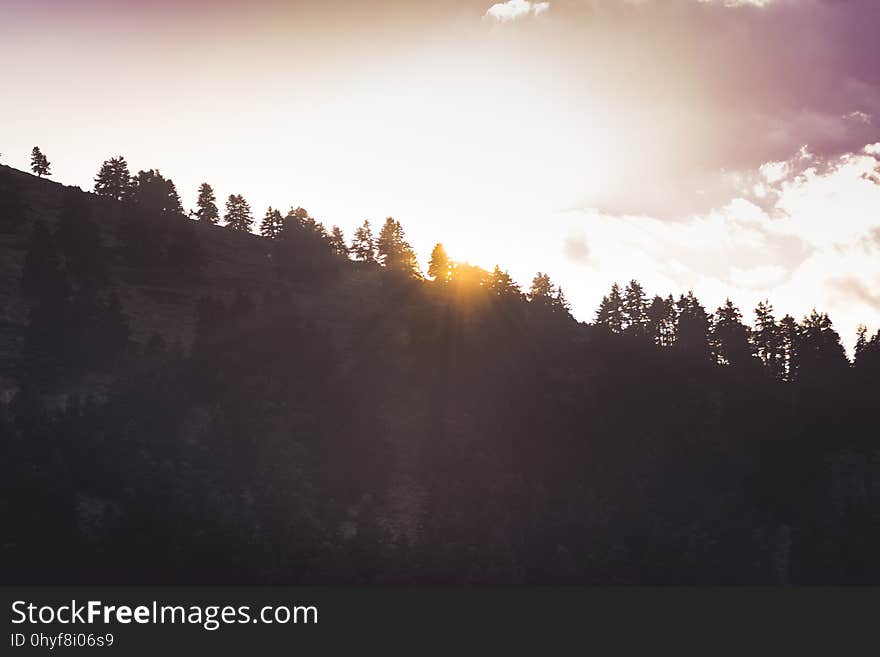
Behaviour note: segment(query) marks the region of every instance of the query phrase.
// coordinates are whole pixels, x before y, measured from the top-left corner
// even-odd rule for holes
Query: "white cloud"
[[[669,221],[647,216],[613,215],[586,212],[577,220],[590,252],[589,262],[571,263],[573,269],[559,278],[566,290],[574,290],[576,280],[590,285],[589,294],[578,295],[575,309],[579,318],[590,319],[599,300],[611,283],[638,279],[651,294],[679,293],[692,288],[707,308],[713,311],[728,297],[738,304],[750,322],[756,302],[768,297],[779,315],[789,313],[799,319],[814,307],[829,313],[846,346],[851,349],[858,324],[865,323],[874,331],[880,327],[880,185],[876,179],[880,170],[880,144],[870,144],[863,149],[826,162],[802,149],[786,162],[769,162],[754,171],[742,173],[743,188],[751,191],[756,180],[767,190],[762,200],[741,196],[717,209],[682,221]],[[583,275],[585,266],[593,270],[589,276]]]
[[[485,16],[501,22],[506,22],[531,15],[537,16],[547,11],[550,6],[550,2],[532,2],[528,0],[507,0],[506,2],[493,4],[487,11]]]

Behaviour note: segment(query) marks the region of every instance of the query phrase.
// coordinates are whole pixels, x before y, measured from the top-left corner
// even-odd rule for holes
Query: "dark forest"
[[[741,310],[729,302],[713,311],[687,290],[650,295],[634,280],[610,289],[590,323],[573,320],[562,290],[542,272],[522,291],[500,265],[491,272],[455,261],[438,243],[423,276],[399,221],[365,222],[348,241],[338,227],[326,228],[303,208],[269,209],[257,220],[244,196],[230,195],[222,209],[207,182],[198,191],[198,209],[186,212],[173,182],[154,169],[131,174],[122,156],[104,162],[92,193],[40,179],[51,172],[47,157],[34,148],[34,176],[0,166],[0,384],[1,575],[5,583],[136,584],[770,584],[880,584],[880,453],[877,442],[880,335],[861,331],[851,360],[829,317],[819,310],[804,318],[775,315],[771,299]]]

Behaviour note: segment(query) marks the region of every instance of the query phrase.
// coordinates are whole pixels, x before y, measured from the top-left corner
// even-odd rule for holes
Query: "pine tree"
[[[375,243],[369,221],[365,220],[363,224],[356,229],[352,242],[351,251],[354,255],[356,260],[364,262],[375,262]]]
[[[623,302],[618,284],[614,282],[609,295],[604,296],[597,311],[596,324],[607,327],[612,333],[621,333],[624,326],[624,319]]]
[[[767,300],[759,302],[755,310],[755,329],[752,336],[753,353],[773,377],[780,380],[784,379],[785,367],[782,339],[780,329],[775,320],[772,307]]]
[[[198,220],[214,224],[218,223],[220,217],[213,188],[206,182],[200,185],[198,192],[196,216]]]
[[[245,232],[250,232],[252,226],[254,222],[249,204],[247,202],[242,195],[230,195],[227,200],[226,205],[226,211],[224,218],[227,227],[233,230]]]
[[[676,346],[684,351],[700,357],[709,356],[709,336],[711,320],[705,309],[695,296],[692,290],[686,295],[681,295],[677,304]]]
[[[283,220],[281,213],[277,209],[273,209],[270,205],[260,225],[260,234],[264,237],[271,239],[276,239],[280,236],[282,228]]]
[[[164,218],[175,218],[183,216],[183,208],[175,185],[172,180],[164,178],[159,170],[140,171],[132,180],[129,200],[147,216],[158,216]]]
[[[336,254],[347,258],[349,254],[349,249],[346,243],[343,232],[339,226],[333,225],[328,241],[332,249]]]
[[[533,279],[527,297],[530,303],[545,307],[556,313],[568,313],[568,303],[563,293],[562,289],[555,286],[548,275],[539,271]]]
[[[645,334],[647,330],[647,301],[642,287],[636,280],[632,280],[626,287],[622,304],[623,318],[623,332],[632,335],[640,336]]]
[[[50,163],[46,157],[36,145],[32,150],[31,159],[31,167],[33,172],[40,177],[50,174]]]
[[[791,382],[797,380],[798,362],[798,326],[796,320],[790,315],[786,314],[779,322],[779,339],[781,347],[781,357],[782,363],[781,368],[784,380]]]
[[[719,364],[741,367],[749,363],[751,356],[751,347],[749,341],[749,328],[742,323],[742,315],[738,308],[732,303],[730,299],[726,299],[725,304],[717,309],[715,317],[711,330],[711,344],[713,356]]]
[[[437,243],[432,250],[429,263],[428,271],[428,275],[437,282],[442,283],[448,283],[452,276],[452,264],[446,253],[445,249],[441,243]],[[499,271],[497,265],[495,271]]]
[[[376,243],[378,260],[386,268],[418,274],[418,266],[414,251],[405,239],[401,224],[389,216],[383,225]]]
[[[512,279],[507,271],[502,271],[498,265],[496,265],[488,280],[488,288],[491,293],[497,297],[510,299],[519,298],[523,296],[519,287]]]
[[[798,328],[797,339],[797,380],[815,385],[835,385],[848,366],[848,362],[838,334],[834,329],[829,316],[814,309],[810,315],[804,318]]]
[[[127,162],[122,155],[105,161],[104,161],[95,179],[94,192],[99,196],[120,200],[127,198],[131,191],[132,182]]]

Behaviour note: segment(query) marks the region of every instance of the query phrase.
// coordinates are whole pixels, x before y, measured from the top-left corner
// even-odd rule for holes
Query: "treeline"
[[[754,310],[754,326],[745,325],[741,310],[729,300],[710,314],[692,292],[678,298],[655,296],[649,301],[642,286],[633,279],[622,292],[616,282],[598,307],[595,323],[611,333],[651,341],[658,346],[672,349],[722,365],[743,368],[760,366],[776,380],[809,382],[825,379],[837,380],[847,369],[850,364],[840,340],[828,315],[814,310],[800,321],[787,314],[777,321],[774,315],[774,309],[768,300],[760,301]],[[880,329],[871,337],[863,324],[858,330],[853,366],[861,371],[877,374],[877,362],[880,358]]]

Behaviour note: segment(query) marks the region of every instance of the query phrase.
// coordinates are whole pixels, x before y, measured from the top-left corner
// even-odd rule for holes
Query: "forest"
[[[327,228],[302,208],[268,209],[259,224],[243,195],[229,195],[222,216],[211,184],[200,185],[195,210],[186,211],[174,183],[155,169],[132,174],[123,156],[102,163],[90,193],[42,179],[52,172],[46,155],[34,147],[33,176],[0,166],[0,250],[4,314],[0,328],[0,503],[2,580],[6,583],[131,584],[725,585],[878,584],[880,580],[880,453],[877,436],[880,335],[861,327],[851,361],[827,313],[779,317],[768,298],[744,311],[728,301],[712,312],[691,291],[651,295],[635,280],[611,287],[589,323],[574,320],[562,289],[542,272],[523,291],[499,264],[492,272],[456,260],[438,243],[423,274],[399,220],[363,221],[349,241],[337,226]]]

